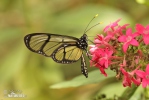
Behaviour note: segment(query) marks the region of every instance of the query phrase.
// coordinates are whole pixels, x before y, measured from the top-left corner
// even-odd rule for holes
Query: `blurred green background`
[[[69,80],[81,74],[80,67],[80,60],[76,63],[70,65],[56,64],[52,59],[36,54],[32,52],[27,49],[24,43],[24,37],[26,34],[38,32],[45,32],[57,34],[68,35],[76,37],[80,37],[83,33],[85,28],[90,20],[97,14],[100,15],[89,25],[92,26],[99,22],[103,22],[103,24],[98,25],[87,33],[90,39],[93,40],[93,36],[96,36],[96,34],[101,34],[104,27],[111,22],[112,22],[120,18],[123,20],[119,23],[129,23],[133,27],[136,23],[140,23],[144,25],[149,24],[149,5],[148,0],[99,0],[1,0],[0,3],[0,100],[92,100],[98,89],[98,92],[102,90],[106,92],[110,87],[103,88],[101,89],[102,86],[100,83],[87,85],[74,88],[52,89],[48,87],[53,84],[61,82],[67,80]],[[4,97],[6,90],[20,90],[28,97],[22,98],[8,98]],[[91,67],[88,71],[97,70],[99,69]],[[118,86],[117,84],[111,87]],[[120,82],[120,89],[122,85]]]

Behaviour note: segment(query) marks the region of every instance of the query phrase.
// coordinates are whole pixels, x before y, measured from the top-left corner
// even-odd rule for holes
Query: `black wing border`
[[[32,36],[39,35],[47,35],[48,37],[48,41],[44,41],[46,42],[41,46],[44,47],[44,46],[47,42],[51,42],[49,41],[51,37],[51,35],[56,36],[64,37],[69,38],[75,40],[77,41],[75,42],[79,41],[79,39],[75,37],[66,35],[62,35],[49,33],[30,33],[32,34],[27,34],[24,38],[24,42],[27,48],[33,52],[41,54],[39,52],[34,50],[31,48],[29,43],[31,42],[29,42]],[[58,42],[61,43],[67,43],[69,42],[60,41],[62,42]],[[59,48],[59,47],[58,46],[58,48]]]

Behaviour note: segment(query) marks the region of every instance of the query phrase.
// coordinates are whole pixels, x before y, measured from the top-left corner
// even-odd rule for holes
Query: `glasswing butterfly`
[[[93,27],[99,24],[99,23],[93,26],[87,30],[86,30],[93,19],[99,15],[96,15],[89,23],[86,28],[82,37],[81,35],[81,38],[71,37],[73,36],[62,35],[46,33],[33,33],[29,34],[24,37],[24,41],[27,48],[33,52],[43,55],[47,57],[51,57],[55,62],[65,64],[70,64],[75,62],[81,59],[81,71],[83,75],[87,78],[88,76],[88,72],[85,58],[84,57],[84,51],[88,54],[87,48],[88,46],[88,39],[86,34],[85,33],[91,29]]]

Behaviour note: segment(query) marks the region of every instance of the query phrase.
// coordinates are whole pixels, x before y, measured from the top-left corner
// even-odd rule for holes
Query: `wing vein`
[[[45,50],[45,53],[47,51],[60,44],[61,43],[58,43],[53,46]]]

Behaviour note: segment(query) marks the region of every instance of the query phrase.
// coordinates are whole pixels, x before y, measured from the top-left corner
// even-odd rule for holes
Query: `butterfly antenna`
[[[88,30],[87,29],[90,24],[92,21],[92,20],[98,16],[98,14],[96,14],[91,20],[86,27],[84,31],[84,35]]]
[[[86,33],[91,29],[96,26],[100,24],[102,24],[102,22],[100,22],[94,25],[84,32],[84,35]]]

